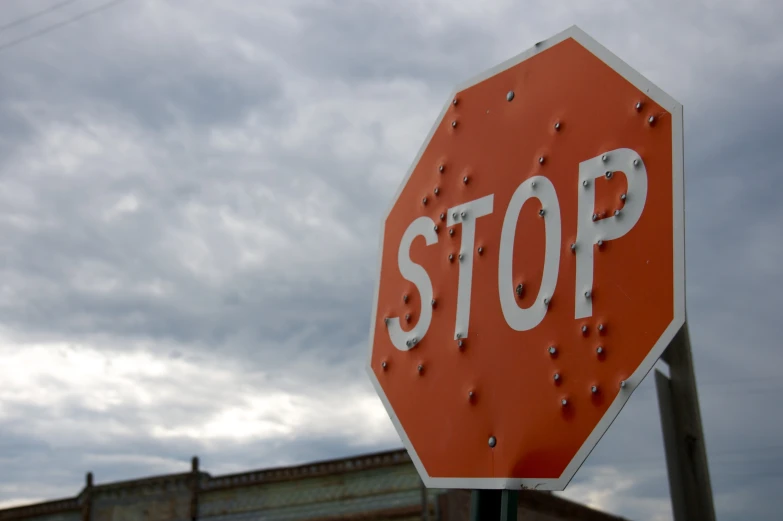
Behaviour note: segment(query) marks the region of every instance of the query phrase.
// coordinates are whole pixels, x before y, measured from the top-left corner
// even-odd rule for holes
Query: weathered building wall
[[[408,454],[400,450],[292,467],[269,469],[216,477],[199,471],[197,458],[193,459],[191,472],[94,486],[88,473],[86,486],[76,498],[0,510],[0,521],[239,521],[420,521],[424,519],[422,505],[426,503],[426,520],[431,521],[469,521],[470,491],[425,490]],[[620,519],[546,493],[523,491],[520,495],[519,521],[616,521]]]

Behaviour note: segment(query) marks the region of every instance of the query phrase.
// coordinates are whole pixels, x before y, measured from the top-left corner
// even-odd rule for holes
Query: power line
[[[46,34],[65,26],[68,25],[116,5],[126,0],[112,0],[87,11],[58,23],[45,27],[42,29],[6,43],[0,45],[0,51],[32,39]]]
[[[71,4],[80,0],[65,0],[42,10],[22,17],[18,19],[0,26],[0,32],[17,26],[39,17]]]

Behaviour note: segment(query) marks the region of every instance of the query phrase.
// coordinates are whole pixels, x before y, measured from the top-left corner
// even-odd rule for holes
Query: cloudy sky
[[[453,86],[575,23],[681,102],[685,107],[688,310],[717,511],[721,520],[777,519],[783,475],[783,432],[781,326],[783,179],[779,157],[783,122],[783,7],[772,1],[541,1],[399,0],[264,0],[259,2],[188,0],[78,0],[23,23],[14,22],[61,2],[54,0],[0,0],[0,506],[77,494],[89,469],[99,483],[188,469],[190,456],[198,454],[206,471],[216,474],[399,447],[400,441],[364,373],[378,231],[384,210]],[[648,377],[570,485],[566,496],[633,519],[667,519],[670,508],[654,385]],[[56,25],[103,6],[108,7],[61,27]]]

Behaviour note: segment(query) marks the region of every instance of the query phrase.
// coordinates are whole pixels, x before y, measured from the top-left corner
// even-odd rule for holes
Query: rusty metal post
[[[688,328],[686,323],[661,357],[669,366],[670,378],[656,369],[655,376],[673,511],[675,521],[715,521],[715,513],[696,384]]]

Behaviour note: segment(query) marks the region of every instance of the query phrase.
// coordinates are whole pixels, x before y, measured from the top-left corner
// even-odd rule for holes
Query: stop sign
[[[373,310],[368,373],[426,486],[444,488],[533,488],[562,491],[685,321],[682,107],[575,26],[458,87],[448,100],[397,193],[382,226],[378,279]]]

